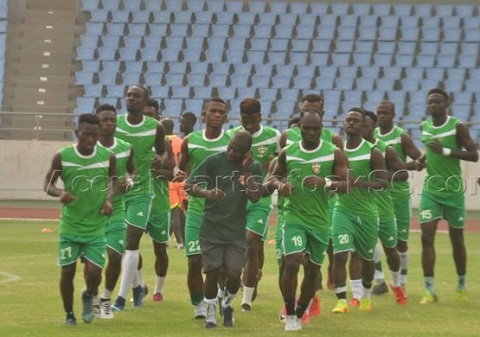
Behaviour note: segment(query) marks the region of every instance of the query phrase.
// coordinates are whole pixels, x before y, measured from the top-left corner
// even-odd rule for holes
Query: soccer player
[[[397,234],[394,210],[392,199],[390,195],[390,188],[376,192],[378,210],[379,214],[379,228],[378,232],[381,243],[387,257],[387,263],[390,269],[392,277],[390,287],[394,293],[397,304],[403,305],[408,302],[404,289],[401,287],[399,278],[400,272],[400,258],[396,249],[397,241]],[[409,178],[404,162],[400,160],[391,146],[388,146],[380,140],[374,138],[374,131],[377,121],[377,117],[372,111],[365,111],[365,121],[362,134],[364,139],[375,145],[378,150],[380,150],[385,160],[386,167],[389,172],[389,182],[405,181]],[[361,261],[358,254],[352,254],[349,267],[350,271],[350,283],[352,287],[353,297],[349,304],[357,307],[360,303],[360,299],[362,291],[361,266]]]
[[[393,148],[399,158],[405,163],[408,170],[416,170],[415,162],[422,154],[409,135],[404,129],[394,125],[395,107],[393,103],[389,101],[381,101],[378,105],[376,111],[378,119],[378,126],[375,130],[374,137],[384,142]],[[395,181],[394,179],[390,192],[393,202],[397,228],[397,249],[399,253],[401,269],[400,274],[400,282],[403,288],[406,288],[409,255],[408,250],[408,243],[410,227],[411,211],[411,207],[410,186],[408,181]],[[372,291],[373,294],[378,295],[388,292],[388,287],[385,282],[381,261],[382,248],[377,244],[375,252],[375,284]],[[407,163],[407,158],[413,159]]]
[[[422,233],[422,265],[426,292],[420,303],[425,304],[433,303],[438,301],[434,281],[435,253],[434,242],[438,221],[443,218],[448,222],[455,266],[458,277],[457,292],[457,299],[466,301],[466,250],[463,233],[465,224],[465,199],[460,164],[461,160],[478,162],[478,153],[467,126],[458,119],[448,114],[449,100],[448,94],[442,89],[436,88],[429,91],[427,97],[427,103],[430,117],[421,124],[422,141],[426,146],[426,155],[419,160],[426,163],[427,174],[424,181],[422,194],[419,209],[419,216]]]
[[[134,307],[141,306],[144,294],[143,286],[137,281],[133,284],[140,258],[139,249],[140,240],[147,227],[153,197],[152,182],[153,181],[150,166],[155,154],[162,157],[166,157],[165,138],[164,130],[155,119],[143,115],[143,110],[149,99],[148,90],[138,84],[129,88],[126,95],[126,102],[128,114],[117,117],[117,127],[115,136],[133,145],[137,174],[134,180],[134,186],[125,197],[127,232],[125,256],[122,265],[122,273],[118,297],[112,306],[112,310],[124,310],[126,297],[130,287],[134,285]]]
[[[203,114],[205,119],[206,129],[193,132],[186,137],[182,143],[178,167],[175,168],[175,180],[179,181],[186,178],[186,172],[188,168],[193,171],[209,156],[226,150],[230,138],[222,128],[227,116],[227,107],[226,103],[223,99],[215,97],[206,101]],[[195,318],[201,319],[205,318],[205,306],[203,288],[202,265],[201,248],[199,242],[200,227],[204,210],[204,205],[205,199],[192,196],[189,200],[189,204],[186,217],[186,230],[185,235],[186,253],[188,260],[188,268],[187,281],[192,305],[194,306]]]
[[[125,252],[125,244],[126,232],[125,213],[124,194],[132,187],[133,182],[132,177],[136,175],[133,147],[130,144],[118,138],[114,137],[116,127],[117,115],[115,107],[106,104],[99,106],[95,111],[100,123],[100,134],[98,145],[111,151],[116,156],[116,168],[118,176],[118,189],[113,202],[113,213],[108,220],[106,231],[106,239],[108,262],[105,272],[105,287],[98,304],[100,312],[99,317],[103,319],[110,319],[114,317],[110,307],[112,294],[121,272],[122,257]]]
[[[173,181],[169,183],[169,194],[172,229],[176,239],[178,249],[184,249],[184,224],[183,220],[184,205],[186,198],[184,187],[185,182],[179,182]],[[161,120],[161,124],[165,131],[167,137],[171,144],[175,163],[177,166],[179,157],[182,140],[179,136],[173,134],[174,123],[172,119],[166,118]]]
[[[388,186],[388,177],[385,166],[385,162],[381,152],[371,143],[363,139],[362,131],[365,120],[365,114],[363,110],[358,108],[350,108],[345,118],[344,127],[347,138],[344,151],[349,163],[349,173],[353,175],[353,186],[349,194],[339,194],[333,212],[331,233],[332,237],[334,258],[333,273],[333,279],[335,283],[335,290],[338,300],[337,304],[331,312],[336,313],[348,313],[348,305],[346,299],[346,264],[350,251],[358,254],[362,262],[362,281],[363,289],[360,304],[360,310],[371,311],[371,290],[375,267],[373,260],[374,252],[378,234],[378,213],[376,191],[384,189]]]
[[[283,271],[282,288],[287,313],[285,331],[301,330],[301,319],[316,291],[321,264],[328,245],[330,229],[328,218],[328,190],[339,189],[339,184],[347,177],[347,161],[343,153],[333,143],[321,140],[322,124],[322,119],[320,111],[313,109],[305,109],[302,114],[300,126],[302,141],[294,143],[280,151],[272,176],[266,184],[267,189],[276,188],[281,196],[287,197],[284,207],[284,220],[282,241],[285,257],[285,267]],[[298,270],[303,261],[304,276],[296,309],[295,304]],[[337,176],[340,181],[333,181],[327,177]],[[287,183],[283,182],[282,178],[287,178]]]
[[[146,105],[144,106],[143,110],[143,114],[157,120],[160,120],[161,114],[159,105],[158,101],[152,98],[149,98]]]
[[[243,278],[243,295],[241,307],[243,311],[250,311],[252,306],[253,297],[259,280],[262,274],[262,270],[264,258],[264,242],[267,238],[268,220],[271,208],[271,197],[265,197],[256,203],[249,202],[247,208],[247,224],[246,243],[247,247]],[[253,139],[251,149],[254,160],[260,162],[265,176],[270,162],[278,152],[278,143],[280,134],[277,130],[267,126],[261,125],[261,102],[254,98],[246,98],[240,104],[240,109],[241,125],[229,131],[232,135],[240,131],[246,131],[251,134]]]
[[[113,198],[117,181],[116,162],[115,157],[109,150],[96,145],[100,135],[99,119],[93,114],[84,114],[79,116],[75,133],[78,139],[77,144],[65,147],[55,154],[44,181],[44,190],[49,195],[58,198],[63,205],[60,225],[58,250],[59,256],[58,262],[61,268],[60,290],[66,315],[65,325],[76,325],[76,320],[73,310],[74,277],[78,258],[82,258],[85,264],[84,273],[86,288],[82,293],[83,310],[82,315],[84,323],[91,323],[94,317],[93,297],[97,296],[105,259],[104,253],[106,248],[105,229],[107,222],[107,216],[112,214]],[[64,189],[56,187],[59,177],[63,181]]]
[[[247,201],[256,202],[261,198],[261,186],[263,174],[259,163],[252,160],[252,155],[250,151],[252,140],[251,134],[245,131],[241,131],[233,135],[228,145],[227,151],[212,155],[193,171],[187,182],[187,188],[192,195],[206,199],[203,218],[201,223],[200,236],[200,244],[205,275],[205,283],[204,288],[206,308],[206,319],[205,328],[213,328],[217,327],[216,320],[217,287],[221,269],[225,276],[225,295],[223,299],[223,325],[227,327],[233,327],[233,313],[232,302],[240,286],[240,278],[245,255],[246,245]]]
[[[194,127],[196,123],[197,119],[196,115],[192,112],[183,112],[180,116],[179,122],[180,126],[180,131],[182,134],[182,138],[184,138],[194,131]]]

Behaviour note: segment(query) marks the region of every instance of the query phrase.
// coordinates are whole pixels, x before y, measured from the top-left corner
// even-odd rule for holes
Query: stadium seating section
[[[126,110],[122,97],[128,85],[140,83],[150,87],[154,98],[159,99],[164,114],[175,116],[187,108],[199,113],[203,99],[212,95],[219,95],[230,102],[232,116],[238,116],[238,102],[247,95],[261,99],[265,115],[279,119],[289,118],[293,113],[301,96],[311,92],[322,93],[326,100],[325,108],[328,119],[338,117],[354,105],[374,109],[379,100],[388,99],[394,102],[398,119],[418,121],[426,117],[426,92],[433,87],[442,86],[452,95],[452,113],[465,121],[479,121],[479,114],[474,114],[480,107],[480,72],[478,68],[480,33],[480,6],[463,4],[409,4],[327,3],[203,0],[180,1],[176,0],[82,0],[82,9],[92,14],[76,54],[84,68],[76,73],[76,84],[85,86],[85,95],[77,99],[77,112],[89,112],[100,102],[114,103],[122,113]]]

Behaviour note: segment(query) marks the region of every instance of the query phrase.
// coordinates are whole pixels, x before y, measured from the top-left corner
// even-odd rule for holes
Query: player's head
[[[376,112],[378,120],[378,126],[387,128],[393,126],[393,122],[395,115],[395,108],[394,104],[390,101],[386,100],[383,100],[377,105]]]
[[[171,135],[173,134],[174,122],[172,119],[168,118],[163,118],[160,122],[164,130],[166,135]]]
[[[374,130],[376,126],[377,122],[377,115],[375,115],[375,113],[371,111],[365,110],[365,117],[362,135],[364,139],[371,140],[374,138]]]
[[[260,129],[261,117],[261,104],[259,100],[255,98],[245,98],[240,104],[240,108],[241,124],[245,130],[252,134]]]
[[[300,121],[300,130],[301,132],[303,145],[304,145],[310,148],[315,147],[319,144],[323,125],[321,113],[316,109],[308,108],[303,111]]]
[[[99,120],[97,116],[93,114],[83,114],[79,116],[75,133],[78,139],[78,147],[81,152],[91,153],[93,150],[99,138],[100,134],[100,124]]]
[[[288,128],[290,128],[299,127],[300,117],[296,116],[298,117],[294,117],[289,120],[288,124]]]
[[[197,119],[196,115],[192,112],[187,111],[180,114],[179,125],[180,131],[186,135],[187,135],[192,132],[196,123]]]
[[[363,125],[365,120],[365,113],[363,109],[354,107],[349,109],[346,115],[344,122],[344,129],[347,136],[357,136],[362,134]]]
[[[227,117],[227,104],[223,99],[216,97],[208,99],[204,106],[203,115],[205,119],[206,126],[212,128],[222,128],[223,125]]]
[[[100,123],[100,131],[101,135],[106,136],[113,136],[115,132],[116,127],[117,113],[115,107],[111,105],[107,104],[102,104],[96,109],[95,114],[98,118]]]
[[[149,98],[149,94],[148,90],[144,87],[140,85],[135,85],[128,88],[126,96],[126,101],[127,111],[132,114],[136,114],[140,115],[143,114],[143,108],[147,105]]]
[[[147,102],[143,109],[143,114],[147,116],[151,117],[157,120],[159,120],[161,115],[159,109],[159,105],[158,101],[152,98],[149,98]]]
[[[447,114],[447,110],[449,105],[449,97],[447,93],[443,89],[439,88],[434,88],[429,91],[427,95],[427,100],[428,110],[432,117],[442,116]]]
[[[300,112],[308,108],[313,108],[319,110],[323,118],[324,110],[324,100],[322,96],[317,94],[308,94],[302,98],[301,101],[300,108]]]
[[[227,149],[227,157],[231,160],[237,162],[241,162],[245,154],[250,151],[251,146],[252,142],[252,137],[250,133],[246,131],[240,131],[233,135],[229,142]]]

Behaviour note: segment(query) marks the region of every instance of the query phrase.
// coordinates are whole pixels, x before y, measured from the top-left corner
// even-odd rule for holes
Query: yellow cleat
[[[456,292],[456,297],[457,301],[462,302],[468,302],[468,300],[466,290],[461,290],[457,289]]]
[[[360,298],[360,304],[359,309],[360,311],[364,311],[371,312],[372,311],[371,298],[362,298],[361,300]]]
[[[432,304],[438,302],[438,298],[436,294],[432,294],[428,292],[426,292],[423,297],[421,301],[420,300],[420,304]]]
[[[336,306],[332,309],[332,313],[347,313],[349,310],[346,299],[341,299],[337,302]]]

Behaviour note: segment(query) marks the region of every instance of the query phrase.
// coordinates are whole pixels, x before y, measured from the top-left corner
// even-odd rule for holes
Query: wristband
[[[444,147],[442,149],[442,155],[445,156],[450,156],[452,151],[451,149]]]
[[[330,188],[331,187],[333,182],[332,181],[332,180],[328,178],[324,178],[325,180],[325,186],[326,188]]]
[[[133,187],[134,185],[134,181],[131,177],[129,178],[128,178],[126,182],[127,182],[126,187],[127,185],[127,190]]]

